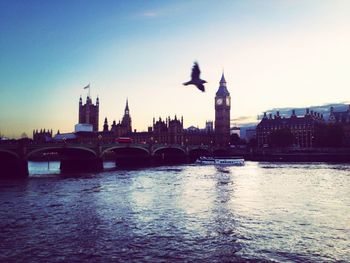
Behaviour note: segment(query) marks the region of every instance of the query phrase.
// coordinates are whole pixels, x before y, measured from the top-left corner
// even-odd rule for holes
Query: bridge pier
[[[132,167],[146,167],[151,165],[151,157],[149,156],[137,156],[127,155],[125,156],[117,156],[116,161],[115,160],[116,167],[127,167],[125,168]]]
[[[8,160],[0,162],[0,179],[23,179],[27,178],[29,173],[28,170],[28,164],[27,160],[13,158]]]
[[[188,163],[189,161],[189,156],[184,154],[166,154],[162,153],[164,154],[160,154],[154,155],[152,157],[152,165],[156,166],[161,165],[174,165]]]
[[[98,172],[103,170],[103,162],[102,158],[95,158],[93,159],[65,159],[61,160],[60,168],[61,172]]]

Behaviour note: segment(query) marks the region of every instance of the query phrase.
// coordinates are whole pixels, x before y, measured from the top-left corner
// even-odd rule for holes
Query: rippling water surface
[[[186,262],[198,261],[217,262],[251,261],[301,262],[350,261],[350,165],[328,164],[283,164],[247,162],[244,167],[224,167],[184,165],[126,171],[111,170],[95,174],[83,174],[73,177],[59,175],[59,163],[51,163],[48,171],[47,163],[30,163],[30,178],[24,181],[0,181],[0,262],[18,261],[23,262],[76,262],[85,260],[101,262],[111,261]]]

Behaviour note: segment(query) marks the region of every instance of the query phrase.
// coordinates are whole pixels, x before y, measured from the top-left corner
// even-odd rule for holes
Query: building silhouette
[[[115,142],[118,137],[130,137],[134,143],[163,144],[198,145],[208,145],[213,146],[215,145],[225,147],[229,146],[230,136],[230,107],[231,99],[230,94],[227,89],[226,81],[223,73],[218,88],[214,101],[215,115],[215,122],[211,121],[206,121],[204,129],[200,129],[192,126],[185,130],[183,117],[179,118],[175,115],[174,118],[166,117],[157,119],[153,118],[153,124],[149,126],[147,131],[139,132],[132,130],[132,121],[128,99],[126,101],[123,117],[119,122],[114,121],[109,125],[107,117],[105,117],[102,131],[98,131],[99,109],[99,100],[97,97],[95,106],[92,102],[91,98],[87,95],[86,103],[82,104],[82,99],[80,96],[79,105],[79,124],[90,124],[94,127],[91,133],[85,129],[80,129],[75,133],[76,137],[76,141],[83,142],[98,140],[105,143],[111,142]]]
[[[222,146],[228,146],[230,139],[230,117],[231,99],[230,94],[227,89],[225,77],[223,72],[220,82],[220,85],[215,97],[215,144]]]
[[[187,129],[184,129],[183,124],[183,116],[179,120],[176,115],[172,120],[170,117],[164,119],[160,118],[156,121],[154,117],[153,121],[153,125],[149,127],[148,132],[134,133],[128,135],[133,138],[136,143],[153,143],[191,145],[214,145],[226,147],[229,146],[230,136],[230,104],[231,100],[229,92],[228,92],[224,75],[222,74],[219,87],[214,101],[215,111],[215,130],[214,130],[212,121],[206,121],[204,130],[192,126]]]
[[[93,127],[93,131],[98,133],[99,129],[99,98],[97,97],[95,106],[89,96],[87,96],[86,102],[84,105],[80,96],[79,103],[79,124],[91,124]]]
[[[277,111],[275,115],[269,114],[268,117],[265,111],[263,118],[257,126],[256,131],[258,143],[258,147],[271,147],[271,135],[278,130],[286,130],[290,131],[293,137],[292,145],[295,147],[306,148],[313,147],[314,145],[315,132],[319,124],[323,124],[325,122],[322,114],[306,109],[305,116],[298,116],[295,114],[295,110],[293,110],[291,116],[286,118],[279,115],[281,114]]]
[[[206,121],[205,128],[206,132],[212,133],[214,132],[214,128],[213,121]]]
[[[37,128],[37,130],[33,130],[33,141],[38,142],[47,142],[52,140],[53,133],[52,130],[40,129],[40,132]]]
[[[147,140],[148,142],[162,144],[182,144],[185,142],[184,137],[183,120],[182,116],[180,121],[175,114],[175,116],[172,120],[169,115],[167,118],[163,119],[160,116],[157,121],[153,117],[153,123],[152,127],[149,127],[147,134]],[[140,138],[135,137],[135,141],[139,141]]]
[[[343,145],[346,146],[350,146],[350,105],[349,105],[347,110],[345,111],[335,111],[333,107],[330,108],[329,123],[339,125],[341,126],[343,134]]]
[[[122,120],[117,123],[116,123],[115,119],[113,122],[110,129],[109,128],[107,117],[105,118],[103,128],[103,132],[106,136],[108,132],[112,133],[110,134],[116,137],[125,136],[128,134],[132,133],[132,123],[128,102],[128,100],[126,100],[126,104],[123,117],[122,116]]]

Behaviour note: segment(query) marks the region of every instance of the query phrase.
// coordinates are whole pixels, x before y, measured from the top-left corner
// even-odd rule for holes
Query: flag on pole
[[[88,85],[83,88],[83,89],[87,89],[90,88],[90,82]]]

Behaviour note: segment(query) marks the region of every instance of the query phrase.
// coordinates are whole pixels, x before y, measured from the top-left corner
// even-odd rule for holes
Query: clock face
[[[223,103],[223,99],[222,98],[218,98],[216,102],[218,104],[216,105],[221,105]]]
[[[228,96],[226,99],[226,105],[229,106],[230,104],[230,100]]]

